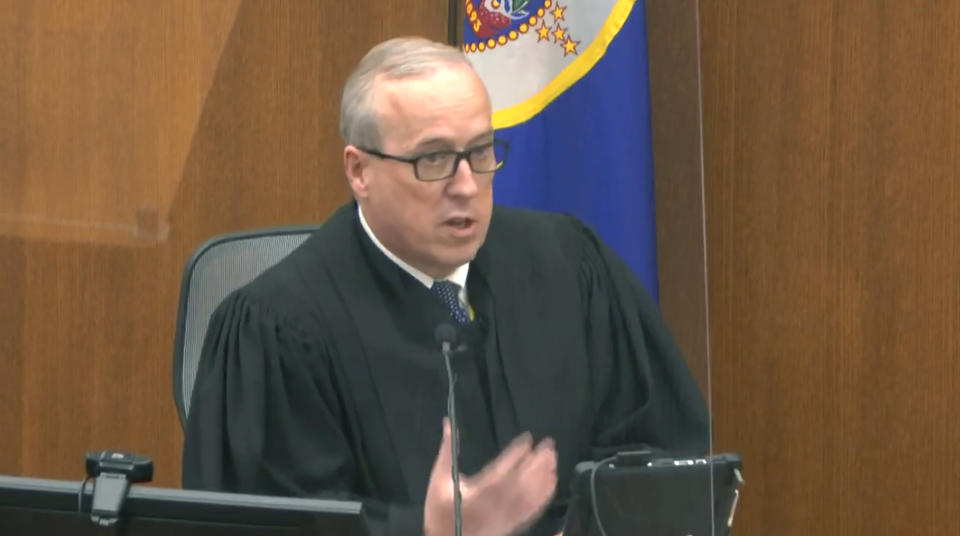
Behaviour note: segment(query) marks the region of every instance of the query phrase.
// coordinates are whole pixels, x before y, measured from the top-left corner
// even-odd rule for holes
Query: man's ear
[[[347,145],[344,149],[343,155],[345,172],[349,187],[351,188],[354,198],[358,200],[366,198],[368,194],[368,184],[365,172],[368,160],[364,154],[353,145]]]

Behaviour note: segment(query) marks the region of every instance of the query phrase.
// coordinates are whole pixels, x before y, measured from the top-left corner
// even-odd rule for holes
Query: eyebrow
[[[418,143],[412,150],[415,152],[424,150],[428,150],[434,147],[452,150],[454,147],[448,138],[429,138]],[[482,140],[493,139],[494,131],[491,129],[474,137],[468,141],[465,147],[469,147]]]

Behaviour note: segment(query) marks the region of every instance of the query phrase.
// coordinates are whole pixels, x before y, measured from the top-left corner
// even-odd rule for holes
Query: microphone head
[[[453,325],[444,323],[437,326],[435,330],[435,339],[438,344],[448,343],[451,348],[455,348],[457,345],[459,337],[459,331]]]

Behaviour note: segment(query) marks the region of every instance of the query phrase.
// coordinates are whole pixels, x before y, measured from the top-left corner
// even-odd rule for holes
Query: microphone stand
[[[449,341],[445,339],[442,343],[442,348],[448,379],[448,395],[447,406],[451,429],[451,455],[452,461],[451,465],[454,499],[454,536],[462,536],[462,521],[461,508],[462,500],[460,488],[460,475],[458,466],[459,448],[459,434],[456,417],[454,386],[455,381],[452,369],[450,356],[451,350]]]

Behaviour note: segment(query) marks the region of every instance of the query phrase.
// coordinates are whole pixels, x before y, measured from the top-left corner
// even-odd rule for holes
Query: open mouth
[[[444,224],[455,229],[460,230],[467,230],[471,228],[475,224],[475,220],[470,218],[462,217],[455,218],[451,218],[445,221]]]

